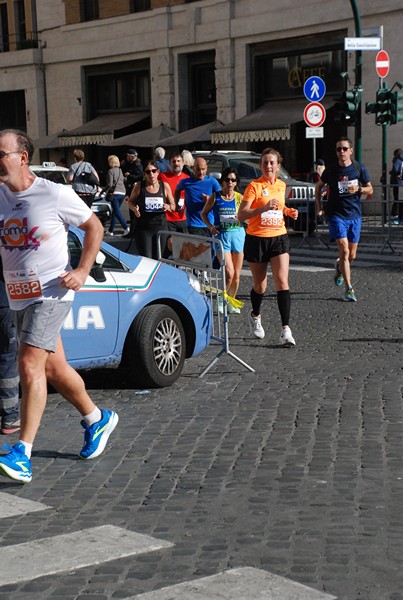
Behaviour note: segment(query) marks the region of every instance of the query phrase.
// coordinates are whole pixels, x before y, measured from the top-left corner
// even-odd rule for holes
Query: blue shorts
[[[328,222],[329,232],[329,236],[331,241],[340,239],[347,238],[350,243],[358,243],[360,239],[360,234],[362,223],[362,219],[361,217],[349,219],[345,219],[335,216],[330,217]]]
[[[231,229],[220,233],[219,238],[222,243],[224,248],[224,252],[243,253],[244,249],[245,233],[245,229],[242,227],[235,229]]]

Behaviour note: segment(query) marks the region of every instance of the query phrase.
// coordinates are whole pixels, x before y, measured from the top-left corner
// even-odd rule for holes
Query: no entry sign
[[[384,78],[388,75],[390,67],[390,61],[388,53],[384,50],[380,50],[377,54],[375,64],[377,73],[380,78]]]

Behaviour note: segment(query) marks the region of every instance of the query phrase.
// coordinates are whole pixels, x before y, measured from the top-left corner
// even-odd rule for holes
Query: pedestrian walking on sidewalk
[[[85,154],[81,149],[77,148],[73,151],[73,154],[75,161],[70,167],[67,176],[67,181],[72,184],[73,189],[86,204],[89,208],[92,205],[99,185],[99,178],[98,174],[91,163],[85,161]]]
[[[393,202],[391,210],[391,216],[392,224],[395,225],[403,224],[403,198],[399,201],[399,195],[403,196],[402,191],[403,189],[403,148],[399,148],[394,150],[392,165],[392,168],[390,172],[390,183],[392,187],[393,197]]]
[[[334,283],[339,287],[345,284],[345,300],[352,302],[358,301],[351,280],[351,264],[356,257],[362,224],[361,194],[372,195],[373,189],[368,172],[365,166],[353,159],[353,146],[351,140],[346,137],[341,137],[336,144],[337,163],[325,169],[315,187],[315,197],[318,217],[324,215],[321,192],[324,184],[328,186],[328,198],[326,215],[328,219],[329,235],[331,241],[335,240],[337,244],[339,253],[335,266]]]
[[[250,323],[254,336],[261,339],[266,335],[261,320],[260,308],[267,285],[267,268],[270,263],[274,284],[277,294],[277,302],[282,324],[279,344],[290,347],[296,344],[289,326],[291,303],[288,278],[289,274],[289,240],[285,224],[284,215],[295,219],[299,218],[297,209],[285,207],[286,184],[278,178],[282,157],[276,149],[266,148],[261,155],[259,166],[262,172],[262,177],[254,180],[247,186],[238,213],[239,221],[248,221],[244,248],[245,258],[249,264],[253,279],[253,284],[250,296],[252,307],[250,315]]]
[[[21,404],[21,424],[19,440],[6,455],[0,456],[0,473],[22,483],[30,482],[32,478],[31,451],[46,406],[48,382],[78,410],[84,419],[80,422],[85,430],[83,447],[80,453],[81,459],[91,459],[101,455],[109,436],[117,425],[118,417],[115,412],[98,408],[88,395],[82,378],[66,361],[60,331],[69,312],[74,295],[84,284],[99,250],[103,235],[103,227],[96,216],[71,188],[36,176],[28,169],[34,150],[32,140],[23,132],[11,129],[0,130],[0,184],[0,220],[1,225],[0,246],[4,276],[10,307],[13,311],[19,345],[18,359],[22,393]],[[84,230],[85,237],[79,264],[74,270],[70,267],[67,241],[69,224]]]
[[[123,235],[127,235],[130,231],[125,219],[121,212],[120,208],[124,200],[126,193],[126,191],[123,172],[120,167],[120,161],[117,155],[110,155],[108,158],[108,162],[109,168],[107,172],[106,187],[107,198],[110,200],[112,208],[112,215],[110,225],[107,232],[109,236],[114,236],[114,229],[117,221],[119,222],[123,230]]]

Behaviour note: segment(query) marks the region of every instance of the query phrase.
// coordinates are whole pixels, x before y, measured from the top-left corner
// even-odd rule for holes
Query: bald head
[[[193,167],[194,178],[202,180],[206,176],[207,172],[207,164],[205,159],[200,157],[199,157],[197,159],[196,157]]]

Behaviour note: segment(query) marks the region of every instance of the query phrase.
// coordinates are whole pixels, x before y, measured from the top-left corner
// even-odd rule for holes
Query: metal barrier
[[[400,207],[400,214],[403,214],[403,199],[394,200],[393,189],[397,186],[377,184],[379,185],[373,185],[374,191],[372,197],[368,199],[364,196],[361,201],[363,217],[362,218],[361,241],[367,241],[379,246],[381,255],[387,247],[392,253],[396,252],[396,244],[403,242],[403,220],[399,220],[398,216]],[[300,245],[306,241],[312,247],[317,241],[329,248],[328,237],[328,229],[326,217],[318,217],[315,206],[315,230],[313,236],[304,235]],[[326,199],[323,204],[326,214]]]
[[[298,211],[298,219],[294,220],[290,217],[285,217],[285,221],[287,229],[295,231],[297,233],[302,233],[302,237],[300,242],[297,247],[301,247],[305,243],[311,244],[310,238],[316,229],[316,210],[315,201],[313,193],[313,188],[303,187],[291,187],[293,197],[287,196],[285,203],[288,208],[296,208]]]
[[[256,372],[253,368],[232,352],[229,347],[228,317],[227,304],[224,295],[226,289],[224,248],[220,240],[216,238],[185,234],[177,232],[165,231],[160,231],[157,238],[158,260],[176,267],[197,277],[201,289],[211,302],[212,310],[212,339],[221,344],[222,348],[198,377],[203,377],[216,363],[222,355],[227,354],[252,372]],[[168,238],[172,247],[172,255],[168,258],[163,257]]]

